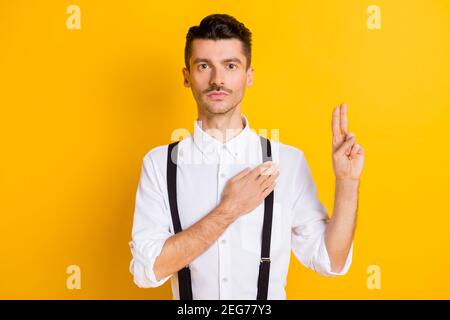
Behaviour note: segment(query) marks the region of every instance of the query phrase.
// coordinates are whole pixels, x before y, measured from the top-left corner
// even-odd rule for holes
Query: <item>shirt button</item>
[[[226,175],[225,173],[221,173],[220,175],[223,179],[224,177],[225,179]]]
[[[224,239],[222,239],[221,242],[222,244],[226,244],[228,242]]]
[[[222,277],[222,282],[226,283],[228,280],[225,276],[223,279]]]

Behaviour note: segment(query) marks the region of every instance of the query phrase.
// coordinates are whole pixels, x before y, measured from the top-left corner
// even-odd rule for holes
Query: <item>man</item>
[[[133,258],[129,267],[136,284],[144,288],[160,286],[172,277],[173,299],[180,299],[181,284],[191,295],[191,299],[255,299],[261,296],[268,299],[286,299],[285,287],[291,249],[303,265],[323,275],[332,276],[346,274],[351,265],[359,183],[364,161],[363,148],[357,143],[354,135],[348,132],[346,105],[334,108],[332,118],[332,159],[336,182],[335,204],[332,219],[328,218],[326,209],[317,198],[317,190],[303,152],[297,148],[270,140],[272,161],[263,162],[261,138],[250,129],[247,117],[240,112],[246,86],[252,85],[254,71],[251,65],[251,33],[244,25],[229,15],[215,14],[204,18],[199,26],[191,27],[186,37],[184,79],[184,85],[191,88],[198,107],[198,117],[195,123],[193,135],[184,138],[177,144],[174,187],[170,190],[169,163],[170,152],[167,145],[154,148],[144,157],[140,181],[137,193],[131,247]],[[270,249],[269,257],[262,257],[262,240],[269,237]],[[262,231],[267,209],[271,218],[270,235]],[[182,230],[174,231],[176,205],[178,215]],[[262,266],[267,266],[266,281],[262,275]],[[264,287],[267,291],[265,296],[260,294]]]

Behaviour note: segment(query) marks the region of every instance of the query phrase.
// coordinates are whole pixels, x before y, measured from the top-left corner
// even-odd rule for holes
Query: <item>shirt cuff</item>
[[[158,281],[154,272],[154,264],[158,256],[160,255],[166,239],[162,239],[160,240],[152,241],[151,245],[147,246],[142,250],[136,246],[135,242],[131,241],[130,240],[129,244],[133,257],[130,263],[130,271],[134,276],[134,280],[137,286],[144,288],[156,287],[160,286],[166,282],[173,274],[168,275],[167,277],[163,278]]]
[[[315,267],[316,271],[323,275],[328,276],[341,276],[347,274],[350,268],[352,262],[353,250],[353,242],[352,242],[345,264],[343,268],[340,272],[333,272],[331,269],[331,263],[329,255],[326,246],[324,237],[322,237],[321,245],[319,251],[318,263]]]

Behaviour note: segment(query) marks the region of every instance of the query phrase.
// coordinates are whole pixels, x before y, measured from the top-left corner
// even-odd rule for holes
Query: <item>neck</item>
[[[244,122],[242,118],[240,108],[234,108],[231,112],[223,114],[207,114],[200,112],[197,119],[199,122],[201,128],[210,135],[221,142],[224,143],[231,139],[237,135],[243,130],[244,126]]]

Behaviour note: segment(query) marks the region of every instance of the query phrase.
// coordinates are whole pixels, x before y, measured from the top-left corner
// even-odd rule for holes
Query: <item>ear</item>
[[[253,84],[253,76],[254,68],[252,67],[250,67],[247,72],[247,76],[246,83],[247,87],[251,87]]]
[[[182,70],[184,81],[184,86],[186,87],[190,87],[189,72],[189,71],[185,66]]]

